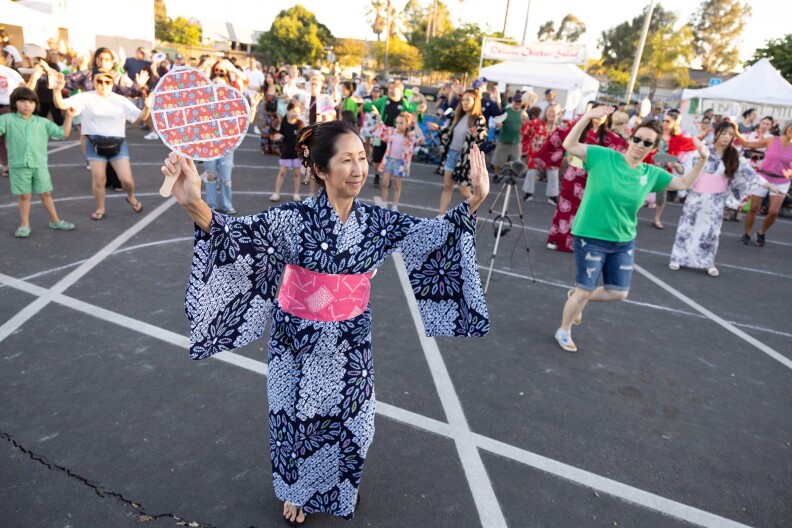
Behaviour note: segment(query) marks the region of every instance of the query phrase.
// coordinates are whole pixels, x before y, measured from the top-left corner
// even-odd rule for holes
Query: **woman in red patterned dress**
[[[559,192],[558,185],[558,167],[547,167],[537,155],[548,136],[554,132],[558,126],[558,121],[561,116],[560,106],[556,104],[547,105],[543,118],[536,117],[524,123],[521,130],[523,148],[521,153],[526,157],[527,174],[523,185],[524,201],[530,201],[533,197],[536,179],[540,171],[545,170],[547,175],[546,195],[549,202],[556,204]]]
[[[587,173],[582,167],[582,163],[574,157],[570,157],[568,166],[561,181],[560,194],[547,241],[547,249],[569,252],[573,251],[573,237],[571,233],[571,227],[584,194],[587,178]],[[609,129],[609,116],[603,116],[591,121],[581,134],[581,143],[599,145],[619,151],[626,150],[626,143],[621,137]],[[549,137],[537,155],[548,167],[560,165],[566,152],[562,145],[564,140],[573,127],[558,129]],[[600,103],[593,103],[590,108],[600,106]]]

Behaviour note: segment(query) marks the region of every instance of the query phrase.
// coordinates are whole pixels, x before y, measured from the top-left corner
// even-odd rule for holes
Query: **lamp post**
[[[386,33],[384,49],[384,77],[387,82],[389,65],[388,66],[389,52],[389,45],[390,23],[390,9],[391,5],[390,0],[387,0],[386,5],[386,27],[385,29]]]
[[[629,106],[636,80],[641,59],[650,23],[655,2],[655,0],[651,0],[650,4],[648,7],[644,22],[640,39],[631,73],[630,79],[626,94],[626,102]]]
[[[502,34],[505,38],[506,22],[507,24],[508,15],[510,4],[510,0],[507,0],[506,12],[505,13],[503,27]]]
[[[526,42],[526,37],[528,25],[529,15],[531,3],[531,0],[528,0],[528,3],[526,11],[525,19],[524,30],[521,43],[524,46]]]

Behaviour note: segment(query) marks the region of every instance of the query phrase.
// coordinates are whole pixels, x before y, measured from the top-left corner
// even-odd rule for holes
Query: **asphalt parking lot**
[[[398,263],[387,262],[371,284],[378,408],[377,429],[361,484],[363,501],[352,522],[316,515],[305,526],[438,527],[789,527],[792,519],[792,328],[789,316],[792,299],[792,221],[784,217],[770,230],[765,248],[739,244],[743,224],[725,222],[717,262],[720,278],[689,270],[671,271],[667,267],[680,205],[670,204],[664,216],[665,231],[650,229],[652,211],[640,211],[636,273],[628,301],[591,306],[574,332],[579,353],[564,353],[552,339],[575,270],[572,256],[543,248],[554,209],[540,198],[523,205],[529,250],[526,255],[513,197],[509,209],[515,227],[502,238],[487,298],[493,328],[485,339],[427,339],[414,319]],[[34,200],[30,239],[13,239],[19,215],[6,178],[0,187],[0,527],[40,527],[267,527],[283,525],[272,488],[267,431],[266,341],[196,363],[187,357],[188,329],[183,303],[192,252],[192,223],[174,202],[159,197],[159,165],[168,151],[160,142],[146,142],[137,128],[128,133],[133,170],[144,212],[135,214],[120,194],[109,193],[106,219],[94,222],[89,173],[75,140],[50,143],[54,196],[60,217],[78,225],[72,233],[50,230],[41,206]],[[278,159],[259,155],[257,138],[248,137],[235,157],[234,205],[241,215],[269,208]],[[431,166],[415,165],[402,193],[401,211],[419,216],[435,215],[442,182]],[[494,242],[486,204],[480,212],[479,263],[488,268]],[[371,201],[377,191],[368,183],[361,198]]]

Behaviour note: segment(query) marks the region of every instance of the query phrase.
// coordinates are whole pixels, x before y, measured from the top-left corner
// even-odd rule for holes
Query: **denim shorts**
[[[620,291],[629,291],[632,277],[634,261],[635,239],[628,242],[614,242],[591,238],[574,236],[574,250],[576,261],[576,286],[582,289],[592,291],[597,287],[600,275],[602,275],[605,289]]]
[[[299,169],[301,166],[301,162],[299,158],[286,159],[282,158],[279,161],[279,166],[292,169]]]
[[[102,156],[97,153],[93,142],[90,136],[86,136],[86,159],[89,161],[97,161],[108,162],[123,159],[129,159],[128,147],[126,140],[122,142],[119,152],[113,157]]]
[[[403,164],[401,159],[387,157],[386,159],[383,172],[390,174],[397,177],[404,177]]]
[[[460,156],[460,151],[454,150],[449,150],[444,164],[444,170],[453,173],[457,162]]]

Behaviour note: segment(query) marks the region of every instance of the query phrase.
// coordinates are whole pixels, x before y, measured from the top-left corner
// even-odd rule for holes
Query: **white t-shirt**
[[[247,89],[256,92],[263,86],[265,79],[264,73],[256,68],[252,70],[250,69],[245,69],[244,72],[247,75],[249,82]]]
[[[65,104],[75,110],[76,115],[81,115],[81,135],[94,135],[112,137],[125,137],[125,121],[134,122],[139,118],[141,111],[126,98],[115,93],[110,93],[108,97],[99,96],[94,90],[77,94],[64,100]]]
[[[24,84],[23,78],[14,70],[5,66],[0,65],[0,104],[7,105],[10,103],[10,95],[12,91],[22,84]]]

